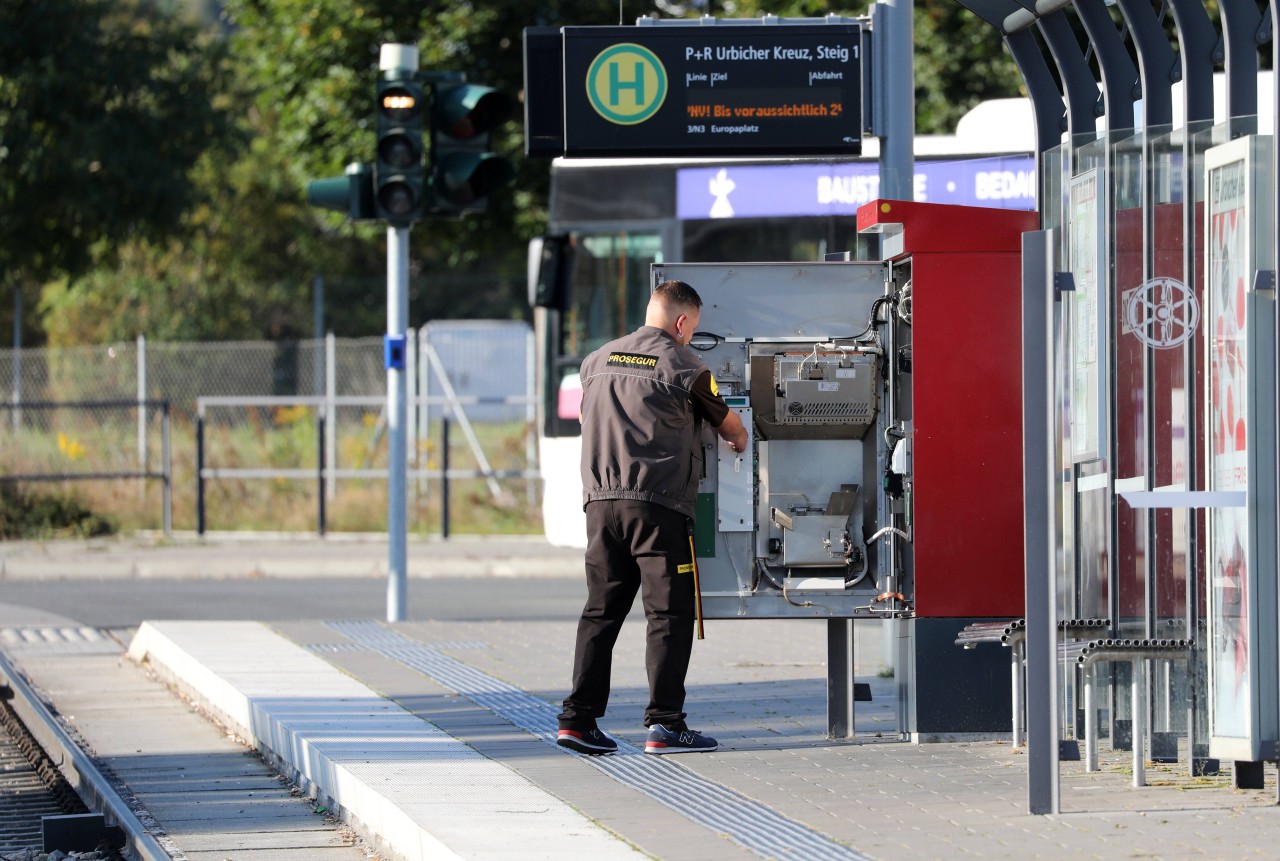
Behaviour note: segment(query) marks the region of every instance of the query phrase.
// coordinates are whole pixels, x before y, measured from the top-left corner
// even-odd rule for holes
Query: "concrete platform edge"
[[[212,712],[273,764],[381,850],[405,861],[511,856],[522,851],[527,858],[554,861],[577,847],[602,861],[635,861],[640,857],[632,846],[533,782],[374,691],[320,657],[259,622],[158,622],[143,622],[127,651],[132,660],[146,663]],[[459,785],[487,788],[477,793],[443,791]],[[538,812],[536,816],[511,818],[511,811]],[[470,826],[485,821],[504,824],[502,828]]]
[[[251,730],[252,703],[249,698],[203,665],[151,622],[144,622],[138,629],[129,646],[127,656],[188,697],[245,743],[255,748],[277,772],[285,776],[330,813],[356,830],[363,838],[379,848],[407,861],[417,861],[421,856],[419,847],[394,845],[370,826],[355,805],[345,806],[339,802],[329,788],[314,780],[288,757],[290,748],[286,747],[283,756]],[[434,849],[447,861],[461,858],[440,844]],[[330,766],[323,772],[335,774]]]
[[[204,707],[268,759],[271,764],[374,845],[408,861],[423,861],[427,858],[462,861],[462,857],[421,828],[371,788],[306,744],[265,714],[275,730],[279,752],[252,730],[250,715],[255,710],[252,700],[198,661],[153,623],[144,622],[131,642],[127,655],[139,664],[145,661],[152,670]],[[305,755],[311,761],[303,765],[291,761],[294,751]],[[335,786],[326,786],[317,775],[330,775]],[[267,630],[260,623],[249,623]]]

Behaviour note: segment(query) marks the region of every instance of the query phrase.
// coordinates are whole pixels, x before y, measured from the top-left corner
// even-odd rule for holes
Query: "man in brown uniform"
[[[698,482],[703,472],[700,430],[705,419],[735,451],[744,451],[749,438],[741,420],[719,396],[713,376],[689,345],[700,319],[701,299],[691,285],[669,280],[657,286],[647,308],[645,325],[589,355],[582,364],[582,471],[588,539],[585,561],[588,595],[578,626],[572,687],[559,718],[558,745],[586,754],[615,752],[618,744],[599,730],[595,721],[605,714],[610,688],[612,651],[623,622],[640,590],[647,620],[646,665],[651,697],[643,721],[649,729],[646,754],[716,750],[717,741],[689,729],[684,720],[685,680],[693,641],[695,601],[690,539]]]

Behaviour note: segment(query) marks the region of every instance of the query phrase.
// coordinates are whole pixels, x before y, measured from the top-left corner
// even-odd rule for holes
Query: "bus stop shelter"
[[[1277,643],[1277,433],[1275,264],[1277,239],[1276,91],[1259,67],[1260,50],[1277,51],[1272,35],[1273,3],[1219,0],[1215,19],[1200,1],[1086,0],[958,0],[998,31],[1018,66],[1034,107],[1039,157],[1041,230],[1024,238],[1024,357],[1027,531],[1027,662],[1031,813],[1057,812],[1058,739],[1106,735],[1114,747],[1133,746],[1137,784],[1145,758],[1176,759],[1198,773],[1230,765],[1237,787],[1261,787],[1263,762],[1278,759],[1280,653]],[[1084,645],[1063,631],[1063,620],[1104,621],[1106,631]]]

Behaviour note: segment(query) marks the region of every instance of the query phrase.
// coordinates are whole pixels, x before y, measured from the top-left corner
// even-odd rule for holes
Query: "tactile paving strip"
[[[386,843],[391,853],[412,861],[427,859],[510,858],[554,860],[578,851],[602,861],[635,861],[637,851],[509,768],[482,755],[439,728],[386,699],[301,646],[293,644],[258,622],[144,622],[130,648],[129,656],[161,666],[228,720],[237,731],[278,756],[288,768],[304,776]]]
[[[635,746],[620,740],[618,753],[610,756],[582,756],[586,762],[624,785],[651,798],[699,824],[723,834],[763,858],[803,858],[818,861],[870,861],[867,857],[729,788],[702,777],[668,758],[648,756]],[[437,649],[414,641],[373,621],[332,621],[326,626],[415,670],[551,744],[556,741],[558,707],[441,653]]]
[[[98,629],[90,627],[46,627],[18,627],[0,628],[0,645],[10,654],[17,656],[25,654],[117,654],[125,651],[121,644]]]

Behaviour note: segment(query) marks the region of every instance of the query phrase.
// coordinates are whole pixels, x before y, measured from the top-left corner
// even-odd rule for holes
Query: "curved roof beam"
[[[1260,43],[1262,15],[1254,0],[1219,0],[1225,46],[1226,98],[1226,117],[1231,118],[1255,116],[1257,112],[1257,53]]]
[[[1098,83],[1093,77],[1075,34],[1063,13],[1058,11],[1036,21],[1057,67],[1063,84],[1067,109],[1068,131],[1073,148],[1083,139],[1093,139],[1096,134],[1096,118],[1102,114]]]
[[[1016,32],[1029,26],[1040,18],[1047,17],[1069,5],[1072,0],[1019,0],[1019,7],[1010,12],[998,26],[1006,33]]]
[[[1143,125],[1147,128],[1172,125],[1172,85],[1180,76],[1180,70],[1171,46],[1156,16],[1156,12],[1150,0],[1116,0],[1135,42],[1141,76],[1140,95],[1143,105]],[[1077,0],[1077,9],[1083,3],[1090,0]]]
[[[982,19],[1000,33],[1022,77],[1032,104],[1036,127],[1036,150],[1041,153],[1060,145],[1062,132],[1069,128],[1063,96],[1053,77],[1043,51],[1029,28],[1037,20],[1036,4],[1030,0],[1021,3],[1014,0],[956,0],[959,4]],[[1039,6],[1044,14],[1051,14],[1066,5],[1070,0],[1041,0]]]
[[[1213,75],[1215,66],[1223,60],[1224,55],[1218,45],[1217,34],[1201,0],[1169,0],[1176,27],[1180,47],[1181,77],[1183,81],[1184,121],[1188,126],[1194,123],[1213,119],[1214,113]]]
[[[1016,33],[1004,35],[1005,43],[1023,78],[1031,101],[1036,128],[1036,151],[1041,154],[1061,144],[1061,134],[1068,129],[1064,103],[1044,56],[1030,29],[1024,29]]]
[[[1075,9],[1098,58],[1105,112],[1105,126],[1108,133],[1134,127],[1133,101],[1139,97],[1138,73],[1103,0],[1075,0]]]

